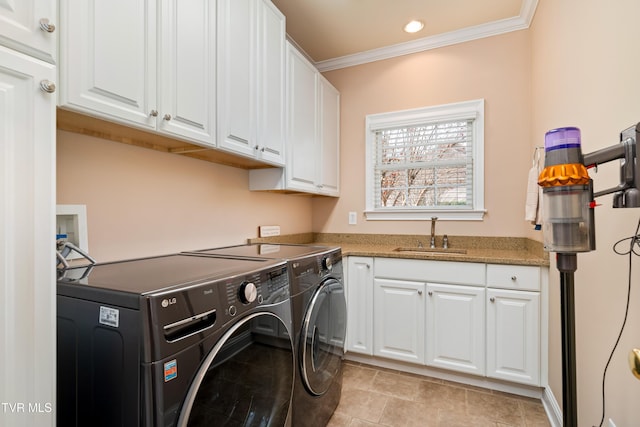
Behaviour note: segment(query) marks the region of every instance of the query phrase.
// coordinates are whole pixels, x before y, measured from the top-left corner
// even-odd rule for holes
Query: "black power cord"
[[[621,255],[628,255],[628,281],[627,298],[624,319],[618,335],[603,372],[602,383],[602,416],[600,422],[599,427],[603,426],[605,415],[605,384],[607,371],[613,356],[619,343],[625,328],[627,321],[629,310],[632,279],[632,255],[640,256],[640,253],[636,251],[635,245],[640,246],[640,219],[633,236],[622,239],[616,242],[613,246],[614,253]],[[626,241],[629,241],[629,249],[624,251],[619,250],[618,247]]]

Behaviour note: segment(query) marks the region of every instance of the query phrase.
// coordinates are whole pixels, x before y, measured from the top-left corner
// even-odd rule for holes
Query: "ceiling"
[[[354,65],[454,43],[521,29],[529,27],[538,0],[315,0],[271,0],[286,17],[286,27],[288,35],[322,71]],[[411,19],[421,20],[426,24],[423,30],[414,34],[405,33],[402,28]]]

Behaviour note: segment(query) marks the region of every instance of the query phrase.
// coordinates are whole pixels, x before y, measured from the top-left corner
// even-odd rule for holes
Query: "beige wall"
[[[578,126],[582,132],[583,151],[587,153],[617,143],[619,131],[640,121],[640,110],[638,82],[640,58],[637,54],[640,38],[640,2],[629,0],[611,2],[572,0],[540,0],[532,26],[533,102],[532,136],[541,138],[547,130],[562,126]],[[614,254],[611,249],[615,241],[633,234],[640,215],[640,209],[615,210],[611,208],[611,196],[604,196],[597,201],[603,205],[596,209],[597,251],[578,255],[578,270],[575,275],[578,408],[579,426],[599,425],[601,415],[601,383],[602,373],[624,317],[628,272],[628,258]],[[640,347],[640,273],[638,258],[634,257],[633,288],[627,328],[609,367],[606,388],[606,427],[610,418],[619,426],[640,426],[640,382],[632,376],[627,366],[627,355],[632,347]],[[550,271],[551,302],[550,307],[550,382],[554,395],[561,404],[562,391],[560,354],[559,275],[553,264]],[[601,166],[597,174],[591,173],[596,189],[610,188],[617,184],[619,170],[616,162]]]
[[[430,229],[428,221],[366,221],[362,214],[365,207],[365,115],[484,98],[485,102],[485,207],[488,212],[482,222],[456,221],[441,222],[437,229],[438,234],[500,236],[524,236],[528,227],[524,219],[524,204],[527,172],[531,164],[531,103],[530,84],[531,78],[530,39],[528,31],[519,31],[504,35],[325,73],[326,77],[337,87],[341,94],[341,196],[339,200],[314,199],[313,229],[318,232],[428,234]],[[348,211],[358,212],[358,225],[348,225]]]
[[[83,204],[87,205],[89,246],[91,255],[99,261],[103,261],[153,255],[230,244],[246,243],[246,238],[257,236],[258,225],[280,225],[283,234],[308,232],[311,228],[311,198],[248,191],[248,172],[243,170],[62,131],[57,132],[57,204]]]

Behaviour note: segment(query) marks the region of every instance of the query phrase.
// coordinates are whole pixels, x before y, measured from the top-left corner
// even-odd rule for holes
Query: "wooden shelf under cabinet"
[[[217,149],[204,147],[143,130],[129,127],[65,109],[57,108],[57,129],[105,139],[122,143],[169,153],[181,155],[224,165],[245,169],[261,169],[271,167],[252,159],[240,157]]]

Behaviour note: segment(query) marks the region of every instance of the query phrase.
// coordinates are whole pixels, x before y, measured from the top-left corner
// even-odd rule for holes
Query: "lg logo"
[[[176,304],[177,301],[175,297],[171,298],[162,300],[161,304],[164,309],[170,305]]]

